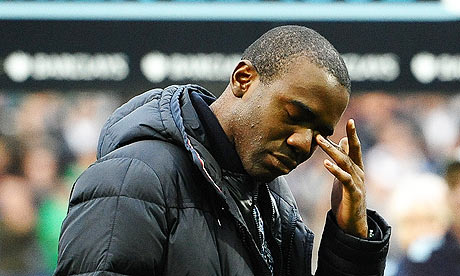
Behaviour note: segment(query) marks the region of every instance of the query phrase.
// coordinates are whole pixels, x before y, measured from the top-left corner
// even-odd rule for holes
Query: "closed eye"
[[[286,107],[289,119],[293,122],[300,124],[300,123],[309,125],[325,137],[329,136],[333,134],[333,128],[324,123],[316,113],[303,103],[295,100],[292,100]]]

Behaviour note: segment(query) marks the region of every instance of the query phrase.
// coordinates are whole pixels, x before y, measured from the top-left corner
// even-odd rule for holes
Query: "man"
[[[425,242],[425,250],[419,250],[418,255],[414,256],[418,258],[406,256],[401,262],[397,275],[400,276],[429,276],[433,275],[442,276],[460,275],[460,212],[458,211],[460,208],[460,158],[457,160],[452,160],[447,164],[445,172],[445,178],[449,190],[447,196],[447,203],[451,209],[452,217],[450,228],[440,241],[436,240],[430,243]]]
[[[324,139],[332,132],[347,105],[350,91],[350,81],[343,60],[327,40],[312,30],[298,26],[282,26],[269,31],[247,48],[231,76],[229,85],[217,100],[203,88],[195,85],[175,86],[149,91],[134,98],[114,112],[102,130],[98,147],[98,161],[85,171],[75,184],[70,201],[68,215],[63,224],[56,275],[311,275],[311,255],[313,234],[302,222],[292,195],[282,176],[310,157],[318,144],[334,161],[325,161],[325,168],[337,177],[332,195],[332,211],[328,215],[319,256],[317,275],[383,275],[390,233],[388,225],[374,212],[366,212],[364,178],[360,147],[353,120],[347,123],[347,138],[341,140],[339,149]]]

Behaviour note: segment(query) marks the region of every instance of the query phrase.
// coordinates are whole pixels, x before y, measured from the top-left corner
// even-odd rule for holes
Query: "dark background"
[[[142,74],[139,64],[142,57],[149,52],[156,51],[166,54],[175,53],[222,53],[227,54],[240,53],[253,41],[268,29],[280,25],[289,24],[289,22],[175,22],[167,21],[157,22],[135,21],[45,21],[5,20],[0,22],[0,63],[12,52],[21,51],[31,54],[39,52],[50,53],[124,53],[128,58],[130,71],[128,77],[122,81],[100,81],[34,80],[30,78],[22,83],[17,83],[8,78],[4,71],[0,70],[0,89],[73,89],[77,88],[88,89],[104,88],[132,94],[156,86],[163,86],[171,83],[168,79],[160,83],[151,83]],[[314,29],[327,38],[342,53],[393,53],[399,57],[401,74],[392,82],[374,81],[355,81],[352,88],[356,91],[380,89],[395,92],[442,90],[448,93],[460,90],[460,81],[443,81],[435,80],[428,84],[419,83],[413,76],[410,70],[410,59],[419,52],[428,52],[435,55],[443,53],[458,54],[460,42],[460,22],[296,22],[297,25],[304,25]],[[225,82],[198,82],[209,88],[217,95],[225,86]]]

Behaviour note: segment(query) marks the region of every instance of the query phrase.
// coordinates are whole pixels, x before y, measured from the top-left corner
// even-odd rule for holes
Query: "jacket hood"
[[[189,137],[186,132],[186,128],[193,132],[198,132],[194,135],[200,136],[199,130],[200,124],[198,117],[191,104],[189,97],[190,92],[196,92],[215,98],[212,94],[200,86],[194,85],[190,85],[178,86],[174,85],[163,89],[155,89],[148,91],[133,98],[114,111],[112,115],[107,120],[101,131],[98,143],[97,152],[97,158],[99,159],[118,148],[140,140],[151,140],[155,139],[164,140],[177,144],[187,146]]]
[[[190,154],[192,160],[201,172],[218,191],[222,192],[221,184],[222,172],[217,162],[205,147],[205,133],[197,114],[190,100],[190,93],[195,92],[209,97],[216,98],[205,89],[197,85],[187,85],[179,86],[175,85],[162,89],[153,89],[133,98],[117,109],[109,118],[103,127],[100,134],[97,151],[97,160],[121,147],[142,140],[164,140],[185,148]]]

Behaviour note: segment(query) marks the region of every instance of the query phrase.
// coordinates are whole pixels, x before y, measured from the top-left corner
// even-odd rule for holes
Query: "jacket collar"
[[[162,89],[153,89],[133,98],[113,112],[102,128],[98,144],[97,155],[98,159],[119,148],[139,140],[162,140],[183,146],[189,153],[194,163],[208,181],[212,183],[215,189],[223,196],[220,184],[222,175],[220,167],[209,151],[202,145],[206,143],[205,132],[190,99],[190,93],[195,92],[214,98],[212,94],[205,89],[197,85],[175,85]]]
[[[246,174],[241,161],[235,149],[234,145],[227,136],[215,115],[212,111],[209,106],[215,99],[193,91],[190,95],[191,100],[205,131],[207,143],[205,145],[211,152],[221,167],[225,170],[242,174]]]

